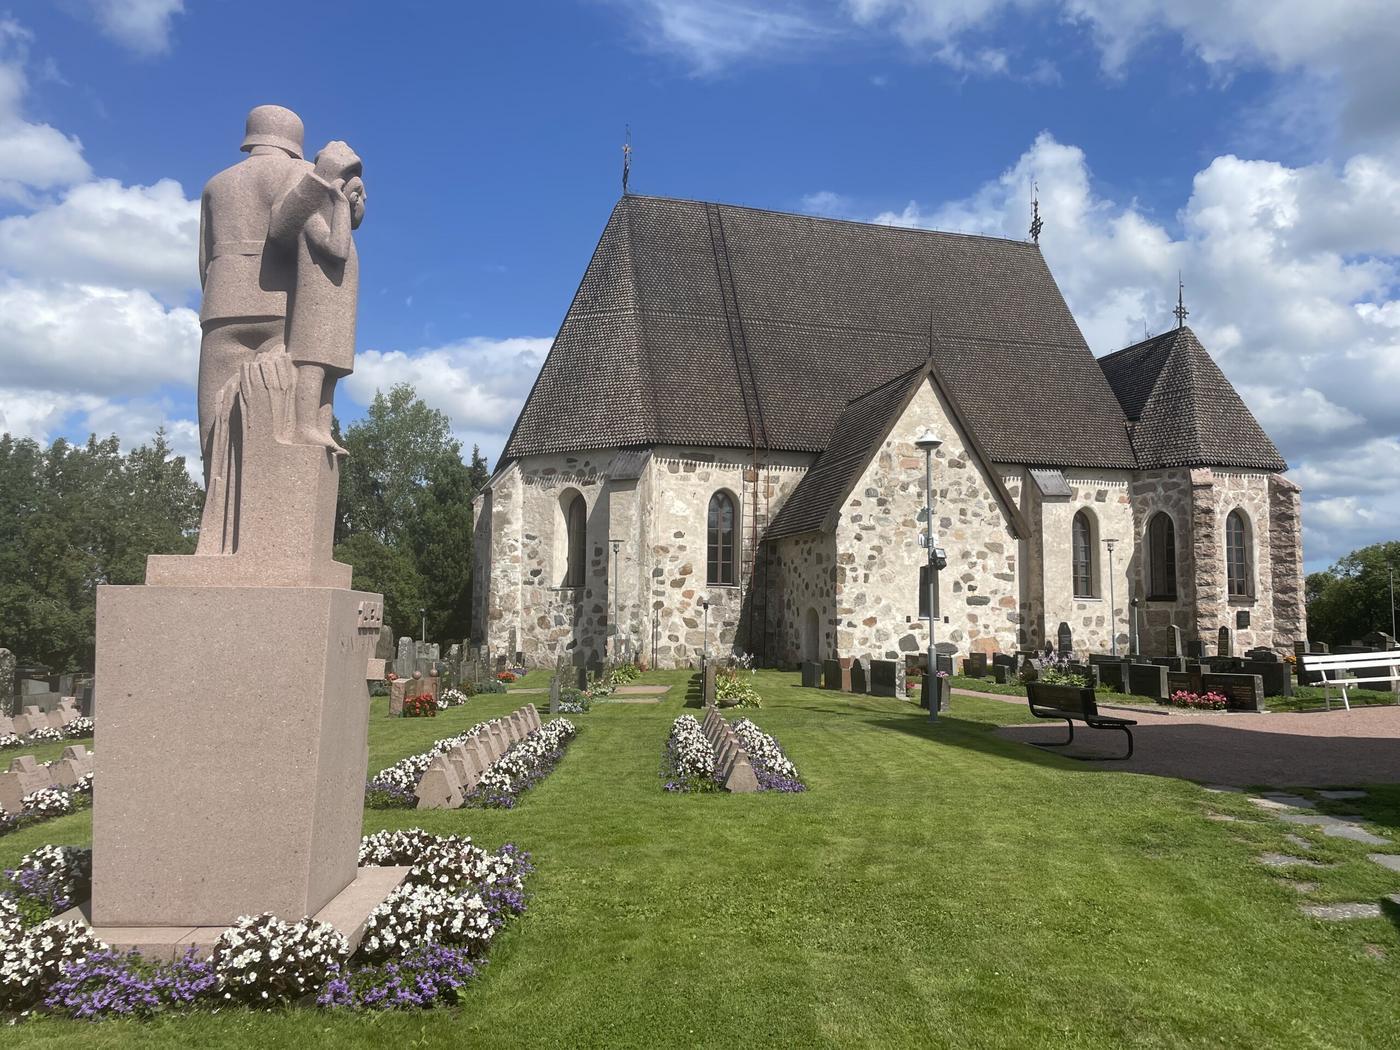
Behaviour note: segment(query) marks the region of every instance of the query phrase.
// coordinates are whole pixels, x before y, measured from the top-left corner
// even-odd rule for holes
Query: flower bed
[[[190,955],[161,964],[114,952],[78,923],[40,925],[89,891],[90,849],[45,847],[25,856],[0,898],[0,1009],[91,1019],[114,1017],[142,1018],[180,1010],[294,1004],[332,1008],[391,1009],[456,1003],[496,934],[526,907],[524,879],[533,869],[527,854],[508,844],[494,854],[474,845],[468,837],[438,836],[414,828],[370,835],[361,842],[360,863],[412,866],[405,882],[370,914],[365,936],[353,957],[338,930],[313,920],[286,921],[269,914],[244,917],[220,935],[207,961]]]
[[[718,779],[714,749],[700,722],[690,715],[682,715],[673,723],[664,752],[661,772],[665,790],[673,792],[698,792],[719,790],[722,786]],[[731,723],[744,748],[761,790],[796,792],[807,790],[797,771],[773,737],[759,729],[750,719],[742,718]]]
[[[761,697],[753,685],[754,672],[753,657],[740,653],[730,658],[727,664],[718,668],[715,677],[715,701],[720,708],[757,708],[761,706]]]
[[[465,705],[469,697],[469,693],[457,688],[449,688],[442,691],[437,700],[437,710],[445,710],[452,707]]]
[[[406,718],[425,717],[436,717],[438,710],[438,703],[431,694],[426,693],[404,698],[401,715]]]
[[[1190,709],[1205,710],[1227,710],[1228,702],[1226,697],[1218,693],[1209,691],[1202,693],[1197,693],[1186,690],[1179,690],[1171,694],[1169,701],[1171,705]]]
[[[562,758],[565,750],[578,731],[571,721],[558,717],[514,745],[484,771],[477,783],[464,799],[464,808],[513,808],[521,795],[547,776]]]
[[[473,808],[513,808],[519,796],[542,779],[557,765],[568,743],[576,733],[576,727],[565,718],[551,721],[512,747],[486,769],[463,805]],[[427,751],[402,759],[371,778],[366,787],[366,805],[370,808],[413,808],[417,806],[416,788],[435,757],[459,746],[491,725],[482,721],[463,733],[436,741]]]
[[[38,728],[23,736],[11,732],[0,734],[0,750],[9,750],[44,743],[66,740],[92,738],[94,729],[93,719],[86,716],[80,716],[60,729],[46,726]]]

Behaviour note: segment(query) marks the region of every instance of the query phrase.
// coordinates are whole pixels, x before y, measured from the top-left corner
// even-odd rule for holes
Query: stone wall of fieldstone
[[[771,588],[771,618],[774,636],[772,663],[789,666],[800,662],[832,659],[837,657],[837,625],[834,603],[836,571],[835,539],[833,533],[808,533],[779,539],[769,550],[769,569]]]
[[[1223,626],[1233,629],[1236,654],[1257,645],[1291,651],[1294,637],[1275,639],[1273,546],[1270,516],[1270,476],[1264,473],[1218,469],[1192,471],[1197,530],[1194,540],[1197,580],[1196,609],[1198,628],[1205,635]],[[1251,594],[1247,597],[1230,597],[1227,590],[1226,557],[1226,518],[1235,509],[1243,512],[1247,525]],[[1248,628],[1237,628],[1237,613],[1248,612],[1250,621]]]
[[[1076,650],[1081,653],[1109,651],[1115,627],[1123,652],[1129,639],[1130,599],[1137,593],[1132,570],[1137,548],[1130,471],[1065,469],[1064,473],[1071,495],[1054,497],[1038,496],[1039,515],[1031,520],[1033,549],[1037,552],[1039,586],[1042,590],[1042,613],[1028,624],[1032,644],[1037,648],[1056,643],[1059,624],[1068,623]],[[1074,517],[1082,511],[1087,514],[1091,526],[1093,595],[1076,596],[1073,582],[1072,534]],[[1107,539],[1116,539],[1112,560],[1114,578],[1110,587]],[[1110,596],[1116,609],[1110,611]]]
[[[709,599],[709,648],[714,653],[751,647],[740,634],[745,599],[743,547],[737,555],[741,572],[736,585],[710,585],[707,580],[707,522],[710,497],[718,490],[728,491],[739,510],[740,544],[750,542],[755,522],[762,530],[800,480],[812,458],[810,454],[770,454],[755,472],[751,453],[738,450],[656,449],[638,478],[611,478],[615,450],[525,457],[497,476],[480,504],[477,527],[478,579],[474,593],[481,635],[494,652],[522,651],[527,666],[552,665],[561,652],[581,662],[606,660],[610,650],[666,668],[694,663],[706,646],[702,600]],[[581,587],[562,588],[567,562],[566,505],[577,494],[583,496],[587,510],[585,578]],[[619,629],[615,637],[608,629],[615,608]],[[612,540],[620,540],[614,561]]]
[[[914,437],[928,425],[936,430],[944,442],[934,453],[934,535],[948,555],[948,567],[940,575],[938,621],[936,641],[954,644],[960,652],[1016,649],[1022,613],[1017,567],[1020,545],[992,483],[995,467],[978,461],[931,383],[921,387],[853,489],[840,514],[835,537],[836,652],[841,656],[893,659],[928,647],[927,621],[919,620],[918,578],[927,554],[918,542],[924,527],[924,456],[914,445]]]
[[[1269,500],[1269,516],[1268,543],[1271,549],[1274,622],[1274,648],[1284,650],[1291,648],[1292,642],[1307,639],[1306,596],[1302,549],[1301,493],[1298,486],[1280,475],[1271,475],[1268,480]],[[1258,534],[1262,544],[1265,533]]]
[[[1185,639],[1196,637],[1197,623],[1195,612],[1195,560],[1192,541],[1194,522],[1192,472],[1183,468],[1139,472],[1129,486],[1132,509],[1132,530],[1130,540],[1131,553],[1124,560],[1130,580],[1131,594],[1140,600],[1140,649],[1152,653],[1171,653],[1173,644],[1172,625],[1180,626]],[[1175,600],[1148,599],[1148,570],[1147,531],[1150,520],[1160,511],[1169,515],[1175,529],[1177,596]]]

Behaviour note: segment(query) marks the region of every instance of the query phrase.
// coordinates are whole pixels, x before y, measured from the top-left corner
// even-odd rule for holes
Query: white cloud
[[[0,17],[0,197],[24,202],[32,199],[33,191],[46,191],[80,182],[90,177],[91,172],[83,157],[81,144],[76,137],[66,135],[46,124],[28,122],[23,117],[23,103],[28,90],[28,79],[25,71],[31,34],[12,19]]]
[[[196,312],[185,308],[166,308],[148,292],[95,285],[37,282],[6,278],[0,280],[0,354],[5,387],[66,390],[105,395],[134,395],[172,384],[191,388],[195,382],[200,334]]]
[[[72,187],[59,202],[39,208],[30,214],[0,219],[0,265],[13,273],[49,279],[147,289],[172,302],[180,302],[199,287],[196,261],[199,221],[199,202],[186,199],[178,183],[167,178],[151,186],[125,186],[113,179],[103,179]]]
[[[138,55],[149,56],[163,53],[169,50],[172,18],[183,11],[183,0],[86,0],[87,6],[100,29],[109,37]]]
[[[804,53],[835,36],[835,30],[819,14],[804,3],[766,3],[761,0],[614,0],[632,10],[637,18],[635,34],[647,49],[680,55],[700,74],[710,74],[744,59],[786,57]]]
[[[353,401],[367,406],[377,391],[386,391],[397,383],[408,382],[427,404],[449,415],[455,434],[467,448],[476,443],[494,463],[548,351],[551,339],[521,337],[501,339],[473,338],[415,352],[366,350],[356,355],[355,372],[342,384]]]

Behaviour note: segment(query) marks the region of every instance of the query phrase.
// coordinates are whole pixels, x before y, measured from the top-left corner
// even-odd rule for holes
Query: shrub
[[[499,672],[496,676],[496,680],[503,683],[511,683],[516,681],[519,676],[514,671],[508,670]]]
[[[437,700],[437,710],[445,710],[451,707],[464,705],[467,701],[469,695],[456,688],[449,688],[442,691]]]
[[[438,710],[437,702],[431,695],[426,693],[405,698],[402,709],[402,717],[408,718],[425,717],[436,717]]]
[[[582,691],[575,687],[565,687],[560,690],[559,711],[565,714],[573,714],[586,713],[591,709],[592,697],[588,692]]]
[[[719,707],[757,708],[761,706],[761,698],[752,684],[753,671],[745,675],[742,667],[731,665],[717,669],[716,675],[716,700]]]
[[[505,682],[494,679],[488,679],[482,681],[477,688],[477,692],[483,694],[498,694],[507,692]]]
[[[266,1005],[297,1000],[320,989],[339,969],[348,954],[348,945],[343,936],[330,925],[307,919],[292,923],[267,913],[256,917],[244,916],[219,936],[209,958],[220,980],[222,999],[258,1005]]]
[[[635,664],[630,662],[617,665],[608,672],[606,680],[609,685],[615,686],[629,683],[638,679],[643,671]]]

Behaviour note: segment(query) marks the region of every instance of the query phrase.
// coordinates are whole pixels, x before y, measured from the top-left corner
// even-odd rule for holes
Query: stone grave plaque
[[[1187,665],[1184,671],[1168,671],[1167,678],[1167,684],[1169,695],[1180,691],[1184,691],[1198,694],[1202,692],[1202,666],[1198,664]]]
[[[702,701],[705,706],[717,706],[717,684],[716,680],[717,666],[714,660],[705,660],[703,669],[702,690]]]
[[[1174,624],[1170,627],[1172,642],[1172,655],[1179,657],[1183,657],[1187,654],[1184,645],[1183,632],[1179,626]]]
[[[1131,666],[1120,661],[1114,662],[1105,661],[1094,663],[1098,670],[1100,682],[1103,688],[1116,692],[1126,692],[1127,681],[1126,680],[1127,668]]]
[[[1190,659],[1199,661],[1204,659],[1206,655],[1204,642],[1200,639],[1191,639],[1186,641],[1185,646],[1185,650],[1186,656]]]
[[[855,660],[850,667],[850,692],[863,695],[869,692],[868,672],[861,661]]]
[[[894,697],[898,695],[898,662],[890,660],[872,660],[870,667],[870,691],[872,695],[886,697]]]
[[[1274,661],[1257,661],[1247,660],[1242,663],[1241,672],[1246,675],[1257,675],[1261,678],[1265,696],[1291,697],[1293,693],[1292,673],[1287,665],[1275,659]]]
[[[1057,651],[1060,656],[1067,656],[1073,653],[1073,637],[1072,632],[1067,622],[1061,622],[1057,630]]]
[[[1127,692],[1133,695],[1148,697],[1154,700],[1165,701],[1168,697],[1168,671],[1166,667],[1155,664],[1127,664]]]
[[[1217,633],[1217,655],[1223,657],[1233,657],[1233,637],[1230,628],[1221,626]]]
[[[936,655],[936,669],[951,676],[954,672],[954,655],[940,653]]]
[[[991,676],[994,682],[998,684],[1010,684],[1013,680],[1013,669],[1005,664],[994,664],[990,669]]]
[[[1216,692],[1226,697],[1229,711],[1264,711],[1264,696],[1262,679],[1257,675],[1208,673],[1202,675],[1202,690],[1208,692]]]
[[[823,680],[822,688],[829,690],[840,690],[841,686],[842,671],[839,660],[823,660],[822,665]]]
[[[1150,662],[1156,665],[1164,667],[1170,672],[1175,672],[1179,673],[1185,671],[1187,663],[1185,657],[1174,656],[1170,657],[1153,657]]]
[[[988,657],[986,653],[980,652],[972,652],[964,659],[964,674],[969,677],[988,677]]]
[[[801,686],[808,688],[820,688],[821,684],[822,665],[811,661],[806,661],[801,664]]]

